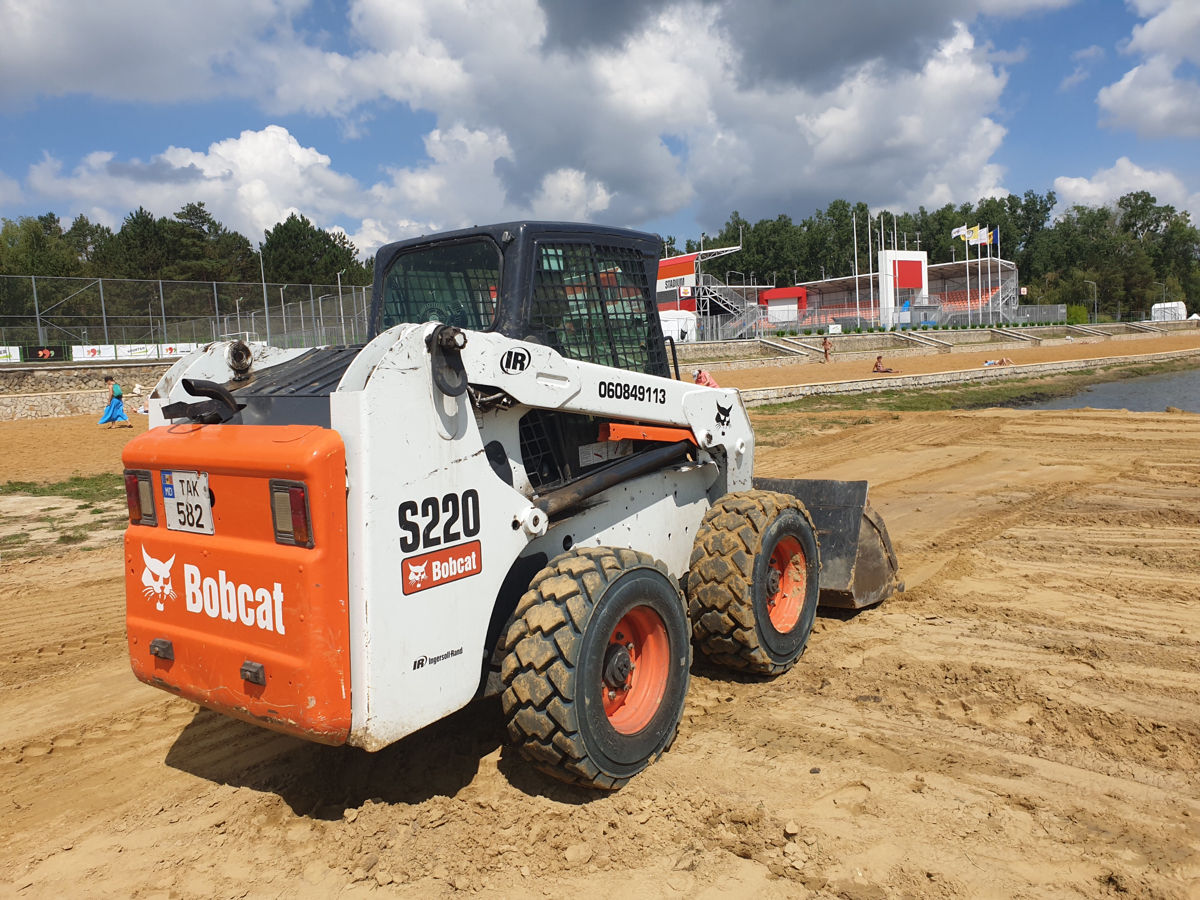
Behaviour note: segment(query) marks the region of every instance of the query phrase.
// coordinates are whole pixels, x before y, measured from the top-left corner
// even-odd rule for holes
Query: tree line
[[[950,232],[961,225],[978,225],[999,230],[1001,255],[1016,262],[1028,303],[1097,305],[1102,318],[1144,316],[1155,301],[1185,300],[1190,314],[1200,308],[1200,233],[1186,212],[1160,203],[1147,191],[1134,191],[1103,207],[1073,206],[1052,221],[1056,193],[1027,191],[1022,196],[988,197],[976,202],[872,217],[866,204],[839,199],[797,223],[788,214],[752,223],[734,211],[718,233],[687,240],[682,251],[742,244],[740,252],[709,261],[704,270],[724,281],[783,285],[854,273],[857,230],[858,271],[866,272],[868,247],[878,250],[881,230],[888,245],[928,251],[931,264],[962,260],[966,246]],[[342,233],[321,230],[303,215],[294,214],[267,231],[258,251],[244,235],[223,226],[201,203],[188,203],[171,217],[158,217],[141,207],[129,213],[116,231],[80,215],[65,229],[56,214],[0,220],[0,274],[208,282],[257,282],[329,285],[341,278],[345,285],[371,284],[374,261],[360,259],[356,246]],[[664,256],[680,252],[674,236],[665,239]]]
[[[188,203],[171,217],[156,217],[142,206],[128,214],[117,231],[78,215],[67,229],[52,211],[43,215],[0,220],[0,275],[44,276],[210,282],[257,282],[328,285],[336,282],[340,271],[343,284],[365,285],[372,281],[372,262],[359,260],[359,251],[344,233],[321,230],[303,215],[294,214],[265,232],[260,251],[243,235],[224,226],[206,208],[204,202]]]
[[[798,223],[785,214],[751,223],[734,211],[718,233],[687,240],[681,252],[672,236],[667,238],[664,255],[675,253],[742,244],[742,251],[708,261],[703,271],[723,281],[782,285],[854,274],[855,232],[857,228],[858,271],[868,271],[867,246],[877,252],[883,230],[887,247],[927,250],[930,264],[962,261],[966,244],[951,235],[956,227],[977,225],[999,230],[1001,256],[1017,264],[1020,281],[1028,290],[1022,302],[1040,304],[1096,305],[1101,318],[1144,317],[1154,302],[1179,300],[1187,302],[1189,315],[1200,307],[1200,233],[1186,212],[1159,203],[1149,191],[1128,192],[1110,206],[1074,206],[1050,220],[1057,201],[1055,193],[1027,191],[1021,196],[990,197],[958,206],[948,204],[938,209],[872,216],[866,204],[837,200]]]

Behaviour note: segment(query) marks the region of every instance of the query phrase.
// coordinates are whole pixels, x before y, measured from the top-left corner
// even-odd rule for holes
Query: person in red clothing
[[[702,386],[713,388],[719,388],[719,385],[708,372],[702,369],[695,369],[693,375],[695,383]]]

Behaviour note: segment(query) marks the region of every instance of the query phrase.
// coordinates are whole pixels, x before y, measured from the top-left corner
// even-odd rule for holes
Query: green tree
[[[79,214],[64,236],[85,272],[90,275],[98,274],[95,270],[95,262],[105,244],[113,238],[113,231],[106,226],[90,222],[85,215]]]
[[[157,218],[142,206],[126,216],[119,231],[98,249],[95,259],[98,272],[103,277],[137,279],[156,279],[164,277],[163,273],[170,261],[170,239],[166,220]]]
[[[16,220],[0,219],[0,275],[68,276],[80,274],[83,264],[64,235],[58,215],[47,213],[37,217],[22,217]]]
[[[173,220],[166,220],[163,224],[169,245],[169,261],[164,269],[163,278],[181,281],[254,281],[258,276],[255,254],[248,239],[238,233],[229,230],[212,216],[203,202],[187,204],[176,213]]]
[[[266,231],[261,250],[266,280],[277,283],[335,284],[339,272],[344,270],[343,283],[365,284],[369,275],[369,266],[359,261],[357,249],[344,233],[325,231],[316,227],[304,216],[293,213],[285,221]]]

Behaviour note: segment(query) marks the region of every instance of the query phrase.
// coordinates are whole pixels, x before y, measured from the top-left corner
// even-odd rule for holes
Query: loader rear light
[[[271,505],[276,542],[310,548],[314,546],[306,488],[303,483],[290,481],[272,480],[270,484]]]
[[[124,474],[127,504],[130,524],[139,525],[155,526],[157,522],[150,471],[142,470],[126,470]]]

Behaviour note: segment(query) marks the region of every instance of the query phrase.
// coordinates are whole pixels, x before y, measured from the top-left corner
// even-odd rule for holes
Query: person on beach
[[[998,359],[984,361],[983,366],[1000,366],[1013,365],[1014,361],[1007,357],[1003,357]]]
[[[693,377],[696,384],[707,387],[714,388],[719,388],[719,384],[712,377],[707,371],[698,368],[693,371]]]
[[[900,371],[884,366],[882,354],[877,357],[873,367],[873,373],[894,373],[898,374]]]
[[[830,356],[832,344],[828,336],[825,336],[822,341],[822,347],[824,358],[824,363],[828,364],[830,361]]]
[[[97,424],[103,425],[107,424],[110,429],[114,427],[133,427],[125,412],[121,387],[115,380],[113,376],[107,375],[104,380],[110,391],[105,411]]]

